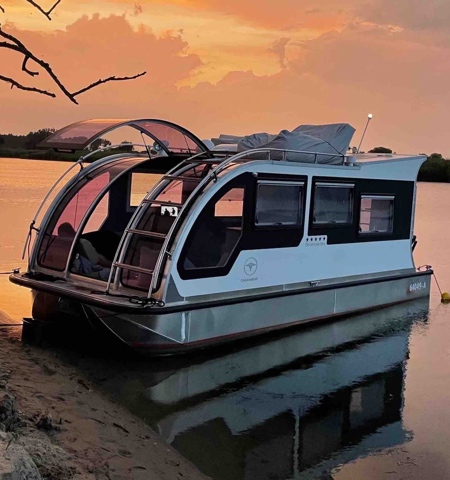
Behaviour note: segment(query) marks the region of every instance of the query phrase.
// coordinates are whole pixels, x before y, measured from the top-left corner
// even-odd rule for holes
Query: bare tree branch
[[[22,67],[22,71],[24,71],[30,75],[31,76],[35,76],[39,75],[39,72],[35,72],[30,70],[26,67],[26,64],[30,57],[26,56],[23,61]]]
[[[101,84],[114,81],[121,81],[132,80],[142,76],[146,75],[146,71],[140,73],[133,76],[118,77],[114,76],[109,77],[105,79],[100,79],[97,81],[73,93],[72,94],[73,97],[78,96],[78,95],[87,91]]]
[[[56,96],[55,94],[47,91],[33,87],[29,87],[19,84],[18,82],[11,78],[0,75],[0,81],[3,81],[11,84],[11,88],[15,87],[22,90],[28,91],[35,92],[55,98]]]
[[[17,51],[32,60],[44,69],[52,79],[67,97],[73,102],[77,104],[78,103],[54,73],[49,64],[43,61],[38,58],[28,49],[15,37],[3,31],[0,25],[0,36],[14,43],[16,45],[7,44],[6,42],[2,42],[0,45],[6,48]]]
[[[0,48],[11,50],[23,55],[22,71],[33,77],[39,75],[39,72],[30,70],[27,66],[28,61],[32,60],[44,70],[67,98],[77,105],[78,103],[75,97],[85,92],[102,84],[114,81],[121,81],[132,80],[140,77],[146,75],[146,71],[130,76],[119,77],[113,76],[104,79],[100,79],[75,92],[71,93],[59,79],[53,71],[50,65],[33,54],[19,39],[12,35],[5,32],[0,23],[0,36],[8,41],[0,41]],[[56,98],[56,94],[48,91],[33,87],[27,87],[18,83],[14,79],[0,75],[0,80],[11,84],[11,88],[16,87],[23,90],[35,92]],[[50,15],[62,0],[57,0],[47,12],[34,0],[25,0],[38,10],[50,20]],[[5,13],[4,9],[0,4],[0,10]]]
[[[32,5],[37,9],[45,16],[51,21],[52,19],[50,16],[51,13],[61,1],[62,0],[57,0],[55,4],[47,11],[46,11],[37,3],[33,0],[25,0]]]
[[[50,15],[52,12],[61,1],[62,0],[57,0],[55,4],[54,3],[53,7],[50,8],[47,13]]]

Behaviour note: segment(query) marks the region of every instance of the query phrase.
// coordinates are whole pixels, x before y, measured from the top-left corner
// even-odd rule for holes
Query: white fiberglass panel
[[[274,286],[341,278],[357,275],[372,274],[405,269],[414,267],[411,255],[410,239],[403,240],[370,242],[348,244],[328,245],[324,242],[309,242],[306,247],[306,236],[299,247],[261,250],[242,251],[236,260],[229,274],[222,277],[182,280],[175,268],[171,271],[178,290],[183,297],[229,292],[239,290],[259,288]],[[174,257],[174,264],[179,260]]]

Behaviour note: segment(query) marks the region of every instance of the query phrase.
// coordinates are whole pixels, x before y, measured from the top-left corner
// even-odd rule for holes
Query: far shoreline
[[[0,159],[37,160],[42,160],[58,162],[77,162],[82,156],[91,153],[88,151],[82,151],[70,153],[68,152],[59,152],[54,150],[20,149],[12,149],[0,148]],[[450,183],[450,160],[444,158],[441,154],[435,153],[429,155],[419,171],[418,182],[441,183]],[[84,162],[91,163],[110,154],[110,149],[106,149],[88,157]],[[136,153],[124,148],[114,149],[114,153]]]

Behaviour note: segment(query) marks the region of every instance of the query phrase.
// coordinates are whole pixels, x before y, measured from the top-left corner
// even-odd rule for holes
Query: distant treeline
[[[88,152],[67,153],[57,152],[53,150],[42,150],[36,149],[37,145],[50,135],[56,131],[52,128],[45,128],[34,132],[30,132],[26,135],[0,134],[0,158],[17,158],[50,160],[65,161],[75,161],[84,153]],[[450,182],[450,160],[446,159],[439,153],[432,153],[423,164],[419,172],[418,180],[430,182]],[[95,150],[102,146],[104,147],[110,145],[110,141],[100,138],[91,143],[90,150]],[[392,153],[391,149],[384,147],[375,147],[368,153]],[[106,155],[106,152],[94,155],[89,161],[93,161]],[[127,141],[124,141],[124,147],[119,151],[131,151],[133,147],[126,145]]]
[[[420,170],[419,169],[418,181],[435,182],[450,182],[450,160],[446,159],[439,153],[433,153],[427,157],[427,160],[423,164]],[[384,147],[376,147],[367,153],[392,153],[391,149]]]
[[[437,182],[450,182],[450,160],[443,158],[442,154],[436,153],[432,153],[427,159],[424,163],[419,171],[418,181]]]
[[[98,139],[93,142],[86,151],[71,153],[60,152],[50,149],[38,149],[37,146],[56,130],[52,128],[45,128],[34,132],[30,132],[26,135],[0,134],[0,158],[16,158],[46,160],[69,161],[75,161],[79,159],[81,155],[86,154],[101,147],[112,145],[107,139]],[[132,151],[133,147],[128,145],[125,139],[124,146],[119,149],[115,149],[116,153]],[[89,158],[89,161],[93,161],[106,155],[106,152],[96,154]]]
[[[36,149],[37,145],[44,140],[51,134],[55,132],[55,129],[51,128],[45,128],[39,130],[35,132],[30,132],[26,135],[0,134],[0,148],[5,149],[29,149],[31,150]]]

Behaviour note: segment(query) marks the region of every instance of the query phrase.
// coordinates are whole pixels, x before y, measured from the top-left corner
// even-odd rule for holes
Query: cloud
[[[384,0],[371,0],[363,5],[358,9],[358,13],[361,17],[378,24],[391,25],[395,25],[414,30],[443,30],[450,33],[450,2],[446,0]]]
[[[156,35],[145,26],[134,30],[125,17],[97,17],[83,17],[64,30],[48,33],[20,31],[21,38],[54,66],[56,72],[74,89],[103,76],[129,74],[144,69],[149,71],[147,76],[132,82],[105,85],[80,96],[80,107],[73,106],[65,99],[52,100],[10,89],[7,85],[0,84],[0,99],[2,110],[9,113],[0,117],[0,131],[22,133],[42,127],[60,127],[84,118],[137,118],[160,117],[182,124],[202,137],[226,133],[277,132],[284,128],[290,129],[302,123],[349,122],[356,127],[358,140],[369,112],[375,114],[362,148],[384,145],[398,152],[439,151],[450,154],[445,131],[450,95],[447,84],[450,73],[450,48],[443,35],[440,42],[425,32],[416,32],[355,22],[338,31],[331,31],[309,41],[288,41],[288,37],[282,37],[272,45],[272,58],[276,52],[283,69],[276,74],[258,75],[244,65],[225,74],[216,85],[204,81],[194,86],[177,87],[202,66],[202,58],[191,53],[190,45],[178,34]],[[221,68],[221,59],[218,55],[215,66]],[[20,60],[15,66],[20,69]]]
[[[283,37],[276,41],[272,46],[271,51],[275,53],[278,57],[280,66],[282,69],[286,68],[286,47],[290,40],[290,38]]]
[[[444,43],[440,45],[432,42],[428,36],[415,34],[405,31],[397,31],[375,25],[351,24],[340,33],[331,32],[299,45],[296,51],[289,50],[295,58],[290,60],[291,69],[304,73],[308,72],[324,79],[332,84],[345,84],[381,92],[385,95],[394,96],[414,93],[419,97],[434,97],[436,92],[446,92],[445,84],[446,78],[450,73],[450,48]]]
[[[321,30],[341,24],[347,7],[354,5],[357,0],[341,0],[337,8],[335,0],[322,0],[320,11],[317,7],[317,1],[311,0],[305,0],[301,2],[290,0],[279,0],[275,3],[271,0],[260,0],[256,2],[237,0],[229,0],[225,2],[220,0],[147,0],[147,3],[155,6],[172,4],[180,7],[189,8],[199,13],[205,11],[214,12],[218,14],[231,15],[239,18],[250,24],[257,25],[265,28],[276,29],[316,28]],[[109,0],[113,3],[123,3],[129,0]]]

